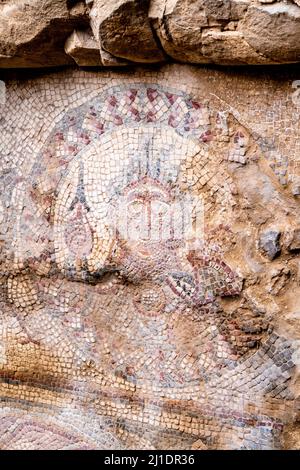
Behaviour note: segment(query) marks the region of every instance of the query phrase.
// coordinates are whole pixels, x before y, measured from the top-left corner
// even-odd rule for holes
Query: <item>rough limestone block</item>
[[[67,40],[65,46],[65,52],[72,57],[79,66],[98,66],[102,65],[98,44],[97,42],[91,33],[87,31],[77,31],[75,30]]]
[[[99,41],[103,49],[115,56],[130,60],[135,62],[150,63],[160,62],[164,60],[164,54],[155,41],[148,16],[148,10],[149,2],[142,0],[120,0],[113,2],[109,2],[102,0],[96,0],[90,13],[91,19],[91,25],[95,36]]]
[[[73,31],[84,31],[91,28],[96,39],[103,66],[124,65],[128,63],[160,63],[168,59],[193,64],[214,63],[226,65],[249,65],[281,64],[299,62],[300,52],[300,0],[289,2],[270,0],[262,0],[255,2],[248,0],[89,0],[82,1],[55,0],[8,0],[0,3],[0,68],[29,67],[46,67],[73,64],[72,58],[64,49],[64,44]],[[93,66],[99,59],[94,60],[92,51],[86,52],[77,61],[78,65]],[[80,54],[79,47],[76,42],[76,54]]]
[[[281,252],[280,243],[279,244],[281,234],[279,231],[275,230],[270,230],[263,233],[262,234],[259,240],[259,246],[263,253],[271,260],[275,259],[280,253]]]

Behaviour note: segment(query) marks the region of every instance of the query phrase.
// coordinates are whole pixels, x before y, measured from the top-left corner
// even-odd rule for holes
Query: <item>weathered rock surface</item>
[[[300,56],[300,10],[298,6],[279,2],[271,5],[254,6],[250,6],[240,27],[243,32],[245,40],[252,48],[271,60],[279,62],[291,62],[298,61]]]
[[[198,64],[211,63],[228,65],[294,63],[300,61],[300,0],[290,2],[267,0],[147,0],[87,0],[83,1],[59,0],[7,0],[0,5],[0,68],[58,66],[76,63],[82,66],[96,66],[127,65],[128,61],[135,63],[157,63],[169,60]],[[94,36],[87,37],[86,32],[90,27]]]
[[[279,244],[281,234],[279,231],[275,230],[268,230],[270,231],[263,232],[259,240],[259,246],[263,253],[271,260],[275,259],[280,253],[281,252],[280,243]]]
[[[83,2],[71,7],[67,0],[29,0],[25,1],[21,0],[15,1],[8,0],[0,5],[0,67],[35,67],[58,66],[74,63],[71,57],[64,52],[64,42],[76,27],[83,27],[85,23],[88,24],[86,17],[86,8]]]
[[[292,187],[292,194],[296,197],[300,196],[300,184],[297,182],[293,184]]]
[[[297,228],[293,230],[290,237],[290,242],[288,248],[290,252],[299,252],[300,250],[300,228]]]
[[[299,448],[299,421],[297,417],[300,387],[300,329],[299,202],[290,190],[300,176],[299,153],[300,122],[294,119],[298,108],[291,98],[297,70],[222,70],[218,68],[167,64],[154,69],[89,71],[83,70],[11,73],[13,80],[6,80],[6,99],[0,107],[0,445],[0,449],[209,449],[263,450]],[[86,34],[74,34],[66,47],[79,62],[80,45],[90,53],[96,43]],[[114,59],[101,49],[101,61]]]
[[[149,2],[142,0],[118,0],[113,2],[109,2],[105,0],[95,0],[93,7],[90,13],[92,29],[102,48],[113,55],[136,62],[149,63],[160,62],[164,60],[164,54],[156,42],[152,32],[150,21],[148,17],[148,12]]]
[[[98,44],[93,35],[87,31],[75,31],[71,35],[66,42],[65,47],[65,52],[71,56],[79,66],[87,66],[96,65],[94,66],[102,65],[102,63],[99,49]]]

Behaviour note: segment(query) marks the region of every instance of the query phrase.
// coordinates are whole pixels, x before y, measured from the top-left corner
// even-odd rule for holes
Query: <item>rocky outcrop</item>
[[[87,0],[83,1],[61,0],[6,0],[0,4],[0,67],[42,67],[67,65],[75,62],[81,66],[96,66],[127,65],[128,61],[134,63],[159,63],[165,61],[177,61],[196,64],[211,63],[229,65],[294,63],[300,61],[300,0],[289,1],[257,0],[114,0]]]
[[[250,3],[246,1],[224,0],[201,0],[193,2],[186,0],[168,1],[165,5],[165,10],[153,7],[150,11],[157,34],[163,47],[169,56],[178,61],[196,63],[207,63],[211,62],[229,64],[255,63],[260,64],[269,61],[259,53],[245,41],[243,32],[239,26],[239,22],[246,13]]]

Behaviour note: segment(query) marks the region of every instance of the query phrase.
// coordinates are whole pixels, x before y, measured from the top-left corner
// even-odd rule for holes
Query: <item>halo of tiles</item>
[[[173,65],[157,72],[141,70],[131,74],[68,71],[7,84],[7,103],[1,107],[1,216],[0,448],[9,449],[281,449],[297,419],[297,360],[299,356],[299,329],[292,328],[299,288],[299,256],[288,240],[299,222],[299,203],[289,188],[298,182],[296,155],[281,157],[287,121],[290,126],[298,111],[289,94],[290,79],[285,79],[270,107],[267,96],[274,85],[266,78],[242,78],[218,72]],[[278,249],[274,256],[267,256],[272,239],[262,252],[259,232],[277,233]],[[247,109],[242,102],[249,89],[257,91]],[[299,119],[293,127],[299,143]],[[229,92],[240,79],[234,98]]]

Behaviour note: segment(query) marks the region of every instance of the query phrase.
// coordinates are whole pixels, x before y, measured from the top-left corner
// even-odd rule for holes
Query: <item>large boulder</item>
[[[70,8],[68,0],[8,0],[0,5],[0,67],[38,67],[57,66],[74,63],[71,57],[66,54],[64,50],[64,44],[66,39],[76,26],[82,27],[86,21],[86,5],[82,2]]]
[[[220,63],[228,65],[260,64],[269,64],[271,61],[253,49],[245,40],[242,33],[235,31],[219,31],[209,30],[202,34],[202,53],[208,62]]]
[[[160,1],[155,1],[152,5],[149,14],[152,19],[156,33],[166,53],[174,59],[182,62],[199,63],[208,63],[212,62],[228,64],[233,63],[239,64],[255,62],[260,63],[265,62],[243,39],[242,33],[234,33],[237,27],[238,21],[242,19],[249,5],[249,0],[165,0],[165,9],[160,7]]]

